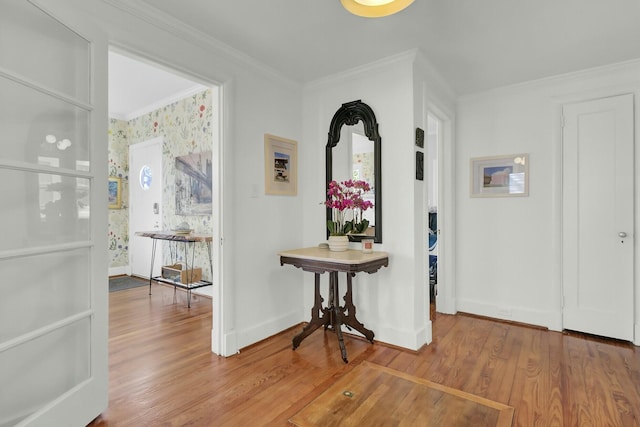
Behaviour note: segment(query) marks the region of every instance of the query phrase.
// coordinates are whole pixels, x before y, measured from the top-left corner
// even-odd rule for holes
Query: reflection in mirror
[[[378,125],[373,112],[369,106],[358,100],[345,104],[335,113],[330,126],[328,142],[326,148],[326,189],[330,188],[329,183],[333,180],[340,182],[347,180],[366,181],[372,189],[364,195],[363,200],[373,203],[373,209],[364,210],[363,219],[369,220],[369,227],[363,234],[349,235],[350,241],[359,241],[366,237],[373,237],[376,243],[382,243],[381,216],[381,196],[380,192],[381,172],[381,139],[378,132]],[[327,221],[332,219],[331,209],[327,208]]]
[[[358,126],[352,128],[348,128],[350,131],[350,143],[352,164],[351,171],[353,181],[364,181],[368,183],[371,189],[370,191],[363,195],[363,199],[369,202],[375,206],[375,202],[374,198],[375,194],[374,165],[374,143],[368,139],[361,130],[357,130]],[[370,209],[363,212],[363,219],[369,220],[369,227],[375,227],[375,214],[374,210]]]

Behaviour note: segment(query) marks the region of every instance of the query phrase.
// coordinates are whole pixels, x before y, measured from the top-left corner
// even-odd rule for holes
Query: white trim
[[[634,193],[636,201],[634,207],[637,212],[640,207],[640,185],[638,185],[638,165],[640,165],[640,152],[637,148],[638,144],[637,132],[640,121],[640,109],[636,106],[640,97],[640,82],[634,81],[591,88],[551,97],[553,118],[552,125],[552,136],[555,149],[554,162],[552,173],[553,191],[552,198],[553,206],[551,206],[554,218],[554,226],[553,235],[557,237],[551,248],[557,264],[553,266],[554,288],[558,290],[553,298],[559,308],[559,314],[550,325],[549,329],[559,331],[564,329],[563,315],[564,309],[563,305],[564,289],[562,278],[563,272],[562,242],[563,226],[563,215],[562,206],[563,202],[562,183],[563,162],[562,153],[562,141],[564,120],[562,115],[563,105],[628,94],[632,94],[634,98],[634,144],[635,150],[634,165]],[[615,64],[576,72],[540,80],[532,83],[538,83],[557,80],[591,78],[598,75],[619,71],[625,71],[631,68],[640,68],[640,59]],[[640,251],[640,239],[634,237],[634,291],[635,297],[633,310],[635,322],[633,344],[640,347],[640,328],[637,323],[640,317],[640,280],[638,280],[638,273],[640,266],[640,261],[637,256]],[[638,229],[638,220],[634,216],[634,229]],[[526,86],[523,84],[514,86]]]
[[[197,84],[189,88],[157,101],[144,107],[124,115],[113,113],[110,112],[110,117],[119,120],[129,121],[164,107],[172,104],[181,100],[208,90],[208,87],[200,84]]]
[[[457,312],[455,299],[456,295],[455,266],[455,223],[452,219],[455,212],[455,179],[456,175],[452,116],[431,103],[426,107],[426,113],[435,116],[439,121],[442,127],[439,137],[438,144],[438,229],[440,233],[438,237],[438,293],[436,308],[438,313],[453,314]]]
[[[374,341],[405,348],[411,350],[416,351],[432,341],[432,322],[430,321],[420,328],[413,330],[400,329],[381,325],[371,321],[369,326],[375,333]],[[354,333],[352,331],[348,333]]]
[[[0,66],[0,77],[4,77],[17,83],[41,93],[42,94],[47,95],[58,100],[75,106],[89,112],[93,111],[93,105],[73,97],[67,95],[54,89],[51,89],[37,83],[25,77],[23,77]]]
[[[640,59],[634,59],[632,60],[576,71],[556,75],[514,84],[502,86],[496,88],[492,88],[461,94],[460,97],[473,97],[477,95],[484,95],[488,93],[510,91],[520,89],[532,88],[556,84],[561,84],[567,81],[574,81],[584,79],[589,79],[607,75],[621,71],[625,71],[632,67],[640,67]]]
[[[93,241],[86,241],[84,242],[76,242],[43,246],[34,247],[22,249],[16,249],[0,251],[0,260],[2,260],[32,256],[69,251],[86,248],[93,248],[95,245]]]
[[[312,81],[304,85],[304,90],[316,90],[334,84],[336,80],[342,80],[352,77],[356,77],[364,73],[371,72],[377,69],[383,68],[389,65],[406,61],[412,61],[416,59],[417,51],[414,49],[386,57],[379,60],[358,66]]]
[[[163,158],[164,136],[159,136],[141,142],[129,145],[128,150],[128,164],[130,169],[132,162],[132,151],[156,146],[160,153],[160,177],[164,176]],[[129,227],[129,240],[128,255],[129,271],[132,271],[133,264],[132,259],[133,255],[132,245],[136,231],[131,229],[132,204],[131,200],[132,194],[131,187],[134,185],[140,185],[137,171],[133,176],[129,168],[129,199],[126,201],[128,206],[127,213],[127,219]],[[164,190],[160,190],[160,227],[162,230],[163,212],[163,206]],[[162,263],[163,255],[163,243],[160,241],[156,243],[156,253]],[[144,278],[149,278],[145,276]]]
[[[216,176],[218,186],[212,185],[212,199],[217,201],[216,206],[216,214],[212,220],[213,233],[212,258],[212,264],[217,274],[212,271],[212,282],[218,286],[212,286],[212,338],[211,349],[215,354],[223,355],[228,346],[223,344],[223,332],[228,324],[224,315],[227,310],[234,315],[234,308],[235,300],[226,295],[224,289],[228,282],[225,276],[224,242],[225,199],[224,195],[225,179],[225,169],[224,165],[225,145],[228,140],[228,130],[232,128],[227,122],[229,116],[226,112],[231,111],[230,98],[227,94],[230,83],[219,85],[214,93],[218,95],[216,100],[218,115],[218,119],[213,122],[219,124],[211,130],[218,133],[213,136],[212,163],[217,166],[218,172]],[[237,344],[231,350],[233,354],[238,351]]]
[[[201,31],[189,26],[172,16],[158,10],[139,0],[103,0],[103,2],[125,13],[169,33],[190,44],[202,47],[212,52],[212,55],[221,56],[233,63],[243,68],[249,67],[254,68],[284,84],[294,87],[300,87],[299,83],[292,80],[273,68],[262,63],[250,56],[220,41]],[[170,67],[176,69],[180,68]]]
[[[130,275],[130,266],[122,266],[118,267],[110,267],[108,273],[109,277],[119,276],[126,275]]]
[[[84,171],[62,168],[52,167],[52,166],[30,163],[8,159],[0,159],[0,168],[28,172],[45,173],[70,177],[91,179],[96,175],[89,171]]]
[[[76,314],[47,325],[38,329],[29,332],[4,342],[0,343],[0,353],[11,349],[25,343],[29,342],[46,335],[52,332],[63,328],[71,324],[90,317],[94,315],[94,310],[89,309]]]
[[[164,140],[164,136],[160,136],[149,139],[133,144],[129,145],[129,149],[132,147],[141,148],[145,148],[154,145],[159,144],[163,144]]]
[[[557,330],[557,324],[558,314],[557,310],[532,310],[528,308],[508,306],[506,307],[488,303],[481,301],[477,301],[466,299],[458,299],[458,311],[476,315],[499,319],[507,321],[513,321],[548,328],[551,330]]]
[[[237,346],[240,348],[250,345],[274,335],[275,335],[291,327],[300,323],[300,313],[298,309],[297,311],[291,311],[280,316],[251,326],[250,328],[239,331],[235,334]],[[228,350],[237,352],[238,349],[229,348]]]

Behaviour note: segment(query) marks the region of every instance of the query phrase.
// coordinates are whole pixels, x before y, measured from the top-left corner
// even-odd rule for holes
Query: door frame
[[[437,147],[438,153],[437,173],[438,179],[437,217],[439,234],[438,235],[438,280],[436,302],[436,309],[437,313],[452,314],[457,313],[455,282],[455,227],[452,218],[455,211],[454,197],[455,185],[455,177],[453,125],[452,116],[435,105],[429,103],[426,108],[424,120],[426,125],[429,114],[437,119],[441,125],[438,137]],[[429,254],[428,245],[425,245],[426,275],[426,295],[429,295],[428,258]],[[427,212],[428,189],[425,184],[424,193],[425,209],[422,211]],[[429,298],[426,298],[426,313],[429,314]],[[428,236],[425,236],[425,242],[428,242]],[[427,233],[426,228],[422,231]]]
[[[233,294],[225,291],[224,281],[225,273],[225,265],[223,241],[224,219],[224,146],[229,137],[228,115],[225,111],[232,111],[231,101],[225,94],[233,91],[233,82],[217,82],[202,76],[188,69],[176,60],[170,61],[164,60],[155,56],[149,52],[140,51],[132,46],[108,39],[109,50],[123,54],[168,70],[185,78],[201,84],[213,90],[213,97],[217,103],[217,120],[213,120],[211,128],[213,142],[212,147],[212,161],[214,169],[213,177],[212,194],[213,207],[212,212],[212,263],[213,267],[212,278],[212,334],[211,349],[213,353],[223,356],[229,356],[238,353],[237,343],[233,333],[225,334],[226,324],[232,324],[233,314]]]
[[[133,203],[131,197],[133,186],[138,184],[137,174],[135,180],[133,177],[131,167],[132,153],[131,148],[134,147],[139,148],[158,145],[161,153],[161,168],[160,185],[162,185],[162,174],[163,170],[162,163],[162,151],[164,140],[164,136],[159,136],[154,138],[135,144],[129,146],[129,153],[128,157],[129,167],[129,191],[128,210],[129,224],[131,224],[131,219]],[[136,231],[129,228],[129,258],[128,275],[133,275],[133,268],[132,257],[133,259],[132,243],[134,239]],[[154,261],[162,260],[163,248],[162,240],[156,242],[157,244],[156,252],[161,256]],[[160,192],[160,226],[162,226],[162,218],[163,212],[162,205],[164,201],[162,191]]]
[[[583,200],[598,204],[602,212],[601,201],[585,191],[576,178],[587,178],[581,165],[583,161],[590,165],[598,160],[598,155],[594,155],[592,150],[603,150],[608,153],[609,168],[604,169],[605,174],[614,173],[617,178],[632,176],[634,168],[633,158],[628,158],[634,151],[633,118],[634,94],[628,94],[591,99],[575,103],[563,104],[563,168],[571,175],[563,174],[571,183],[570,187],[577,185],[577,193],[563,193],[563,258],[563,287],[568,290],[563,293],[563,327],[632,341],[634,337],[633,325],[635,307],[633,303],[634,281],[634,216],[633,195],[635,191],[634,181],[626,179],[612,194],[609,180],[600,181],[609,185],[598,189],[615,197],[608,213],[609,225],[616,225],[602,236],[605,252],[619,253],[621,264],[613,266],[622,268],[619,285],[624,287],[618,288],[623,296],[615,297],[616,305],[608,305],[606,314],[593,307],[583,307],[575,293],[584,289],[589,293],[591,289],[602,289],[601,282],[611,275],[601,276],[598,281],[586,277],[584,282],[579,280],[582,270],[593,264],[593,260],[581,261],[581,257],[574,258],[575,254],[597,249],[592,245],[585,247],[582,239],[594,238],[593,232],[585,233],[575,220],[583,215],[579,209]],[[598,120],[609,115],[612,110],[616,111],[613,131],[609,122],[605,126],[608,135],[616,134],[614,145],[610,147],[588,136],[583,136],[580,117],[590,117],[591,113],[598,116]],[[614,232],[629,232],[624,244],[619,243],[620,237],[613,238]],[[592,222],[601,219],[598,215],[585,215]],[[618,161],[625,162],[620,176],[616,170],[621,165]],[[590,147],[582,147],[583,139],[591,141]],[[605,274],[601,268],[596,275]],[[582,152],[590,154],[583,158]],[[592,252],[591,256],[598,256]]]
[[[552,139],[554,150],[553,155],[554,163],[551,172],[553,185],[551,190],[553,203],[552,209],[554,220],[552,224],[552,234],[556,239],[551,242],[553,258],[558,261],[550,267],[556,292],[550,295],[550,307],[558,307],[548,326],[550,330],[563,331],[563,300],[564,288],[562,278],[563,259],[562,255],[563,245],[562,239],[563,231],[563,201],[562,188],[563,158],[562,154],[563,146],[563,105],[628,94],[634,94],[634,182],[636,183],[634,191],[634,236],[637,232],[638,227],[637,214],[640,210],[640,191],[639,178],[640,152],[637,138],[640,121],[640,109],[637,104],[640,99],[640,88],[626,84],[603,88],[582,91],[567,95],[551,97],[553,114],[552,124],[553,132]],[[640,347],[640,284],[638,278],[640,270],[640,257],[635,256],[633,281],[635,298],[634,303],[634,335],[633,344]],[[639,248],[639,239],[635,238],[634,243],[634,250],[637,256]]]

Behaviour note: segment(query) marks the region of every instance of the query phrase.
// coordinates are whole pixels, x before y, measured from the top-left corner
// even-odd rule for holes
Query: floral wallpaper
[[[374,152],[365,152],[361,153],[357,153],[353,155],[353,164],[361,164],[361,176],[357,177],[353,177],[352,179],[363,180],[369,183],[373,186],[374,180]]]
[[[108,168],[109,176],[121,177],[122,187],[122,197],[123,205],[122,209],[109,209],[108,215],[109,225],[108,231],[109,233],[108,239],[109,267],[123,267],[129,265],[129,259],[128,244],[129,240],[128,219],[128,198],[129,176],[128,153],[127,122],[122,120],[110,119],[108,134],[108,153],[109,163]]]
[[[120,139],[121,128],[118,120],[111,120],[109,132],[110,151],[109,170],[123,174],[123,183],[128,181],[128,146],[163,135],[163,207],[162,230],[172,230],[183,222],[187,222],[196,233],[212,233],[211,215],[176,215],[175,184],[176,178],[175,157],[212,150],[212,142],[211,127],[213,118],[212,103],[212,91],[208,89],[126,122],[124,126],[123,143]],[[124,242],[122,235],[128,235],[128,217],[122,222],[118,216],[112,220],[110,211],[109,234],[116,240],[113,254],[110,242],[111,267],[119,266],[121,259],[127,260],[124,265],[128,265],[128,240]],[[197,244],[194,265],[202,268],[203,279],[212,280],[209,265],[210,257],[205,246]],[[184,262],[183,253],[178,253],[177,260],[174,250],[173,257],[168,244],[164,246],[163,265],[175,262]],[[123,195],[128,202],[128,184],[126,193],[123,189]],[[112,150],[121,153],[112,157]],[[121,210],[128,216],[128,209]],[[125,154],[120,152],[126,148]]]

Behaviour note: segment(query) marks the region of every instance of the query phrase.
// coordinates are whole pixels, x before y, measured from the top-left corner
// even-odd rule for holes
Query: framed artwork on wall
[[[297,193],[297,142],[292,140],[283,138],[268,134],[264,134],[265,168],[265,194],[276,195],[286,195],[295,196]]]
[[[424,130],[420,128],[416,128],[416,140],[415,142],[416,146],[421,147],[419,148],[424,148]]]
[[[108,177],[108,209],[122,209],[122,185],[121,178],[117,177]]]
[[[204,151],[197,153],[192,153],[181,156],[176,156],[175,161],[175,207],[176,215],[212,215],[212,182],[213,178],[212,151]]]
[[[529,192],[529,158],[528,154],[515,154],[490,157],[472,158],[470,162],[470,189],[471,197],[501,197],[528,196]]]
[[[416,180],[423,181],[424,179],[424,153],[420,151],[416,151]]]

